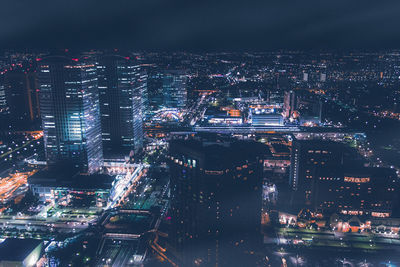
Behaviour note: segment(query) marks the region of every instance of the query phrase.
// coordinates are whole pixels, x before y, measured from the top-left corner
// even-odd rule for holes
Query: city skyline
[[[0,263],[27,266],[331,266],[400,266],[400,104],[400,50],[279,50],[267,52],[151,52],[122,49],[65,49],[21,50],[4,50],[0,55]],[[12,253],[16,246],[21,248],[21,253]]]

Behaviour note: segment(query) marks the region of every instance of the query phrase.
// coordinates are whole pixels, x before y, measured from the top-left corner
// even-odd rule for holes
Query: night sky
[[[322,48],[346,49],[351,48],[398,48],[400,43],[400,1],[367,1],[335,0],[331,1],[319,0],[287,1],[283,0],[269,1],[248,0],[244,1],[208,0],[189,1],[155,0],[131,0],[119,1],[87,0],[56,0],[46,1],[21,0],[7,0],[2,2],[0,12],[0,47],[5,48],[57,48],[61,47],[96,48],[124,47],[133,49],[160,50],[213,50],[252,49],[261,50],[281,48],[303,49]]]

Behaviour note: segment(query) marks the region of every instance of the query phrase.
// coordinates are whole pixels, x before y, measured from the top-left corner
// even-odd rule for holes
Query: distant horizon
[[[108,1],[96,0],[82,1],[78,0],[60,1],[43,0],[39,1],[6,1],[1,4],[0,23],[0,47],[5,48],[17,47],[21,48],[64,47],[86,48],[95,47],[99,48],[114,47],[139,49],[162,50],[258,50],[288,48],[312,49],[317,48],[349,49],[370,48],[375,49],[399,47],[400,3],[394,0],[381,2],[368,0],[364,1],[349,1],[341,0],[326,2],[317,0],[299,1],[267,1],[257,0],[245,1],[233,0],[205,1],[157,0],[135,1]]]

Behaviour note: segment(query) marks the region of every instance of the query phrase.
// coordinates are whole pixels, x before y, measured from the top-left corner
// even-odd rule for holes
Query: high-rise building
[[[163,85],[164,106],[168,108],[177,108],[181,109],[186,107],[187,97],[187,87],[186,89],[187,77],[186,72],[182,70],[168,70],[163,73]]]
[[[171,140],[170,145],[170,151],[169,164],[171,172],[171,209],[172,225],[171,240],[177,251],[181,253],[184,266],[251,266],[253,260],[252,255],[261,243],[260,234],[262,199],[263,162],[264,153],[268,150],[261,143],[232,140],[218,141],[207,139],[190,139],[188,140]]]
[[[332,212],[351,215],[359,215],[371,217],[387,217],[391,216],[397,195],[398,189],[397,175],[394,169],[376,168],[369,168],[361,167],[357,168],[349,167],[337,166],[337,168],[320,168],[315,173],[315,177],[311,178],[313,182],[311,189],[311,198],[312,208],[319,211],[331,213]]]
[[[26,127],[31,123],[40,118],[39,99],[39,95],[37,89],[37,84],[36,73],[30,67],[22,65],[11,67],[4,75],[4,93],[9,113],[12,120],[12,124],[17,128]]]
[[[284,114],[286,118],[287,118],[291,117],[294,111],[296,111],[298,103],[296,93],[292,90],[288,91],[285,91],[284,98]]]
[[[59,164],[72,163],[82,172],[93,173],[99,170],[103,164],[103,160],[99,103],[99,97],[97,79],[97,72],[95,63],[89,59],[70,58],[63,56],[49,56],[39,62],[39,73],[38,77],[40,88],[40,105],[44,138],[46,157],[49,167]]]
[[[163,104],[163,98],[164,100],[163,93],[163,77],[162,73],[157,69],[159,68],[150,68],[149,66],[148,71],[148,84],[147,82],[148,87],[149,107],[153,110],[158,110]]]
[[[344,144],[331,141],[317,140],[294,140],[293,142],[291,158],[291,165],[289,181],[292,190],[296,191],[296,203],[299,205],[311,205],[315,206],[316,186],[319,180],[319,177],[327,177],[338,176],[335,173],[338,169],[342,170],[350,166],[353,168],[363,166],[363,162],[359,157],[357,151],[349,147]]]
[[[316,168],[323,167],[333,167],[342,165],[344,160],[344,150],[345,146],[342,144],[330,141],[314,140],[294,140],[293,143],[291,158],[291,166],[289,182],[293,190],[305,189],[306,194],[311,186],[311,182]]]
[[[5,88],[5,73],[1,71],[0,72],[0,114],[3,115],[7,113],[8,113],[8,109],[6,97]]]
[[[98,70],[98,83],[100,95],[100,105],[104,156],[107,158],[123,157],[129,155],[130,151],[137,151],[142,147],[143,141],[143,106],[147,104],[143,101],[146,89],[146,76],[141,69],[139,65],[129,58],[115,55],[108,55],[100,58],[97,68]]]

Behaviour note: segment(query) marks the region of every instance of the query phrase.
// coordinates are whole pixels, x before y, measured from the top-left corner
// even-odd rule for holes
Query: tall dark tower
[[[50,56],[39,62],[40,106],[44,135],[45,149],[47,162],[50,167],[62,163],[73,163],[81,172],[93,173],[99,170],[103,164],[103,158],[101,136],[101,130],[99,106],[99,96],[97,84],[97,78],[96,65],[91,61],[86,59],[70,58],[62,56]]]
[[[39,100],[37,89],[36,72],[29,66],[22,65],[20,66],[14,66],[7,71],[4,76],[4,91],[9,113],[10,113],[14,126],[18,128],[23,128],[28,126],[40,117]]]
[[[105,158],[122,158],[129,155],[130,151],[137,151],[143,146],[143,109],[147,102],[143,100],[146,95],[146,76],[141,69],[141,67],[128,57],[124,57],[115,55],[104,56],[99,59],[98,70],[100,98],[100,105],[102,129],[102,134],[104,154]]]
[[[153,110],[157,110],[162,106],[163,102],[163,76],[158,67],[154,66],[150,66],[147,68],[148,80],[148,84],[147,82],[148,88],[148,96],[149,108]]]
[[[171,206],[172,228],[171,239],[176,249],[181,255],[184,266],[252,266],[253,257],[251,256],[261,243],[261,215],[263,168],[263,153],[267,150],[261,143],[230,140],[223,142],[210,142],[206,140],[172,140],[170,144],[170,152],[169,165],[171,172],[171,189],[172,199]]]

